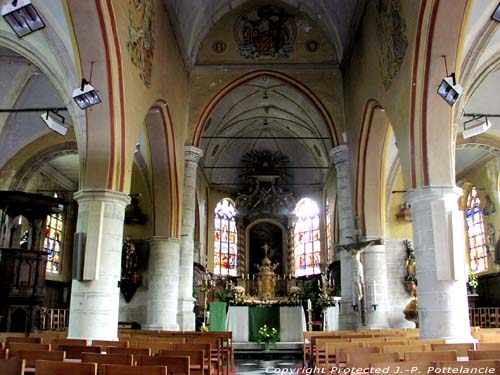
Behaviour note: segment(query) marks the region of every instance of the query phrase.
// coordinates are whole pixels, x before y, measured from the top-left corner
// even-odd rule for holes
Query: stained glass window
[[[332,243],[331,226],[331,221],[330,208],[329,201],[328,197],[326,197],[325,202],[325,224],[326,242],[326,246],[327,260],[328,264],[332,262],[334,259],[334,255]]]
[[[47,216],[46,221],[44,245],[44,251],[48,252],[47,264],[46,266],[47,272],[54,273],[58,273],[61,271],[62,249],[63,218],[62,213],[53,213]]]
[[[467,238],[468,236],[469,245],[470,267],[471,271],[478,272],[484,271],[488,269],[488,265],[487,258],[488,254],[484,226],[483,214],[480,205],[480,199],[476,188],[472,187],[471,191],[468,196],[467,203],[466,216]]]
[[[317,274],[321,273],[321,254],[319,209],[317,204],[309,198],[304,198],[298,202],[295,211],[297,218],[295,226],[294,239],[295,267],[295,276],[298,277],[309,275]]]
[[[235,218],[236,212],[234,204],[230,199],[225,198],[218,202],[215,210],[214,241],[214,274],[225,276],[237,276],[237,234]]]

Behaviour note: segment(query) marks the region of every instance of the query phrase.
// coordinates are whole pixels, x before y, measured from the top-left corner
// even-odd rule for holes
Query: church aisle
[[[270,359],[245,358],[235,359],[236,370],[235,374],[238,375],[278,374],[296,374],[302,367],[302,360],[294,358],[275,359],[269,360]]]

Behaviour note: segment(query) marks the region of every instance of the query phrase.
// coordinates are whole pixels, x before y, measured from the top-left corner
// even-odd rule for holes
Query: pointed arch
[[[323,118],[328,129],[334,146],[338,145],[339,141],[336,127],[327,108],[312,90],[306,85],[286,74],[281,72],[269,70],[257,70],[243,75],[224,86],[207,104],[194,128],[192,140],[192,144],[199,148],[199,146],[205,125],[210,117],[212,112],[217,105],[228,93],[249,81],[262,76],[269,76],[284,82],[290,85],[298,90],[312,102],[317,107]]]
[[[154,221],[154,235],[165,235],[179,238],[181,225],[180,220],[180,191],[177,161],[177,155],[175,143],[175,132],[170,111],[166,101],[162,100],[158,100],[151,108],[146,117],[146,128],[151,161],[152,197]],[[164,189],[167,185],[168,189]]]

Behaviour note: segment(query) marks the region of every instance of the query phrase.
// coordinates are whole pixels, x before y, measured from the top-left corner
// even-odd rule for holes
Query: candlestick
[[[309,300],[308,298],[307,303],[308,310],[312,310],[312,303],[310,299]]]

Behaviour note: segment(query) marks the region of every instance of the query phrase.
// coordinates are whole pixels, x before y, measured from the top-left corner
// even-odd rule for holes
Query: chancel
[[[18,353],[14,340],[39,340],[55,349],[68,345],[65,357],[82,357],[81,344],[100,355],[91,359],[99,361],[115,350],[134,355],[134,364],[165,363],[168,350],[187,350],[194,340],[204,353],[213,353],[214,374],[244,372],[240,358],[291,355],[312,368],[329,367],[337,349],[326,340],[361,341],[364,350],[372,340],[402,342],[395,360],[414,358],[404,349],[447,349],[472,362],[469,350],[480,352],[488,341],[497,341],[500,324],[500,243],[499,239],[500,105],[495,89],[500,86],[499,0],[466,1],[352,0],[228,0],[56,1],[0,0],[0,271],[0,356]],[[347,365],[365,350],[355,354],[338,352]],[[372,354],[387,354],[390,345],[376,344]],[[420,361],[451,361],[457,358],[430,358],[420,353]],[[192,366],[200,366],[200,353],[189,355]]]

